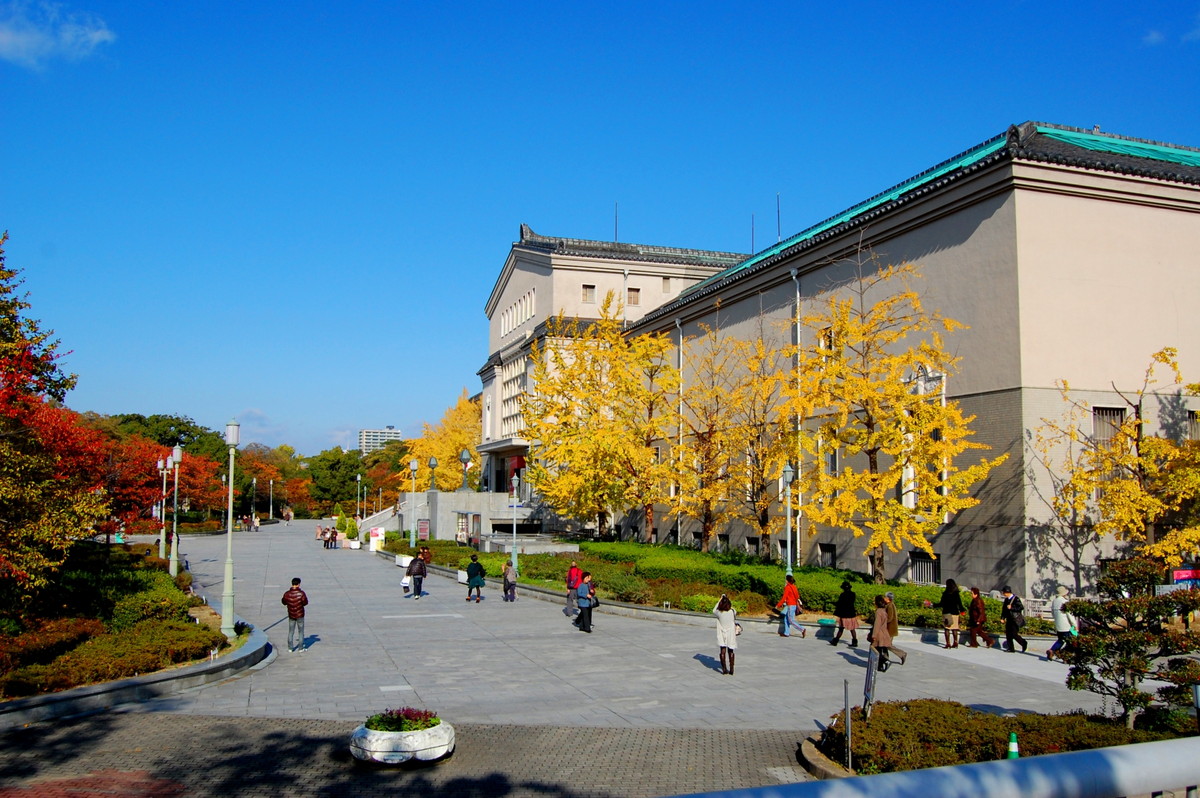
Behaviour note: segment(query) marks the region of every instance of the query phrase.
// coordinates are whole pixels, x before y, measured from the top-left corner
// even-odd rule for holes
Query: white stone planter
[[[357,550],[361,548],[361,541],[357,540],[351,540],[347,542],[349,549]]]
[[[437,760],[453,752],[455,745],[455,732],[451,725],[443,719],[438,725],[425,730],[392,732],[368,730],[364,724],[355,729],[351,736],[350,746],[353,756],[361,760],[389,764],[401,764],[412,760],[425,761]]]

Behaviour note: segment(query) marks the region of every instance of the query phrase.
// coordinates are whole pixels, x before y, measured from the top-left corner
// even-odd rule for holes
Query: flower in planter
[[[394,709],[387,709],[383,712],[375,714],[367,718],[364,725],[368,730],[396,732],[401,731],[415,731],[427,729],[438,725],[442,722],[435,712],[409,707],[401,707]]]

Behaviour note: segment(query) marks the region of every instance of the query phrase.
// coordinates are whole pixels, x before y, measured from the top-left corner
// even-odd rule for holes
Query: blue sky
[[[356,429],[393,424],[412,436],[479,381],[475,373],[488,356],[484,304],[521,222],[542,234],[610,240],[618,202],[621,241],[747,252],[770,245],[776,238],[776,194],[781,198],[783,235],[794,233],[1022,121],[1033,119],[1200,147],[1200,2],[803,3],[187,3],[0,0],[0,230],[9,230],[8,266],[22,269],[36,318],[55,330],[80,381],[67,404],[80,411],[182,414],[219,431],[232,415],[243,423],[243,442],[289,443],[305,454],[355,442]]]

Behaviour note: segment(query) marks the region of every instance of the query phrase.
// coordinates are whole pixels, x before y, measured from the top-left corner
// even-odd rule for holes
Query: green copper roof
[[[956,157],[926,171],[837,215],[817,224],[750,257],[736,265],[692,286],[682,293],[681,297],[691,294],[704,287],[738,272],[752,267],[797,244],[816,236],[872,209],[892,201],[921,186],[982,159],[1003,148],[1008,140],[1006,134],[1001,134]]]
[[[1066,130],[1050,127],[1039,126],[1035,129],[1040,134],[1067,144],[1095,151],[1113,153],[1175,163],[1190,166],[1200,166],[1200,151],[1181,149],[1162,145],[1117,138],[1079,131]]]

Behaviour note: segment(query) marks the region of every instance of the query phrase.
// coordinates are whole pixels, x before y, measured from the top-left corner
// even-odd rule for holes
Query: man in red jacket
[[[306,594],[300,587],[301,578],[292,578],[291,583],[291,588],[283,594],[281,601],[287,608],[289,622],[288,633],[288,647],[290,652],[304,651],[304,630],[305,606],[309,603]]]

